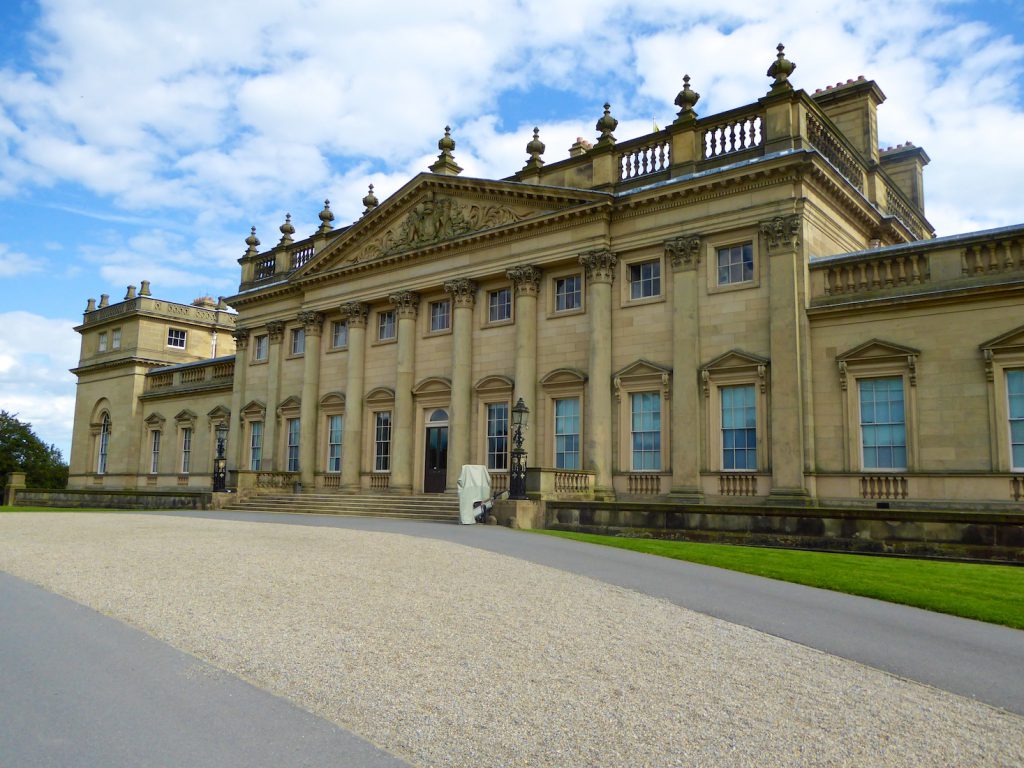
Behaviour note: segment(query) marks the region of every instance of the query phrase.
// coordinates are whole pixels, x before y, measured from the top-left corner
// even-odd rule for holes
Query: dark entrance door
[[[448,440],[448,426],[428,426],[426,432],[426,443],[424,481],[424,493],[443,493],[446,488]]]

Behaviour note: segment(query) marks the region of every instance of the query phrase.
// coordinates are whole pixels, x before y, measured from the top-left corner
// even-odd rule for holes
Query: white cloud
[[[31,258],[26,254],[11,250],[8,245],[0,243],[0,277],[9,278],[17,275],[42,271],[44,264],[40,259]]]
[[[17,414],[20,420],[31,422],[35,432],[44,442],[57,444],[67,461],[69,455],[74,408],[74,377],[68,370],[78,362],[79,336],[74,331],[75,321],[48,317],[21,311],[0,313],[0,382],[0,409]]]

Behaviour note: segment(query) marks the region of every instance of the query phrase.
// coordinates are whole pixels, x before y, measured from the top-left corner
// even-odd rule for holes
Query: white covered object
[[[491,496],[491,483],[489,474],[486,467],[482,465],[463,465],[457,484],[459,498],[460,520],[461,524],[473,524],[480,508],[474,508],[474,503],[488,500]]]

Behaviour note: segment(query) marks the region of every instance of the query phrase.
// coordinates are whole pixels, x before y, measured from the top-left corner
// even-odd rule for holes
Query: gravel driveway
[[[530,563],[442,541],[343,529],[124,514],[0,514],[0,569],[109,614],[290,700],[420,766],[658,766],[1024,766],[1024,718],[640,594]]]

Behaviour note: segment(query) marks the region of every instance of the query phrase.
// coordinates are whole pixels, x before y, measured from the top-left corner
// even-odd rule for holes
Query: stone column
[[[248,364],[248,351],[249,331],[245,329],[236,329],[233,333],[236,348],[232,390],[231,411],[229,422],[227,461],[227,469],[228,473],[236,472],[240,469],[246,469],[244,447],[244,433],[242,429],[242,418],[241,411],[245,404],[245,393]]]
[[[587,386],[586,415],[586,468],[595,471],[594,491],[597,498],[614,498],[612,479],[612,401],[611,397],[612,287],[617,261],[616,255],[609,250],[602,249],[580,254],[579,263],[585,267],[588,296],[587,312],[590,322],[589,349],[589,377]]]
[[[542,271],[531,264],[508,269],[506,275],[513,282],[515,293],[515,314],[516,334],[515,343],[513,407],[521,397],[531,414],[531,422],[535,424],[540,415],[537,396],[537,303]],[[539,467],[541,458],[536,452],[536,428],[524,430],[523,447],[527,454],[527,464],[531,463]]]
[[[444,289],[451,297],[453,308],[452,349],[453,358],[452,369],[451,402],[449,418],[449,439],[447,477],[447,487],[454,490],[462,466],[470,461],[471,430],[472,354],[473,310],[476,298],[477,286],[473,281],[466,279],[456,279],[444,283]]]
[[[361,489],[360,474],[362,441],[365,352],[366,327],[369,308],[366,303],[352,302],[341,306],[341,316],[347,320],[348,328],[348,345],[346,375],[345,408],[342,455],[342,490],[355,492]]]
[[[261,467],[263,471],[274,471],[278,469],[276,442],[277,408],[279,399],[280,347],[284,332],[284,321],[272,321],[267,323],[267,327],[269,339],[268,350],[268,374],[267,397],[262,452],[262,458]]]
[[[700,236],[689,235],[666,241],[666,254],[670,259],[673,271],[672,313],[673,331],[672,339],[673,359],[671,443],[672,488],[671,494],[688,500],[699,501],[702,497],[700,481],[701,455],[701,429],[698,372],[700,362],[698,269],[701,250]]]
[[[800,329],[803,312],[799,272],[803,268],[799,251],[800,215],[791,215],[760,223],[760,230],[769,260],[771,383],[771,404],[770,408],[772,484],[770,494],[782,501],[790,499],[801,503],[807,499],[804,475],[804,422],[802,361],[807,354]]]
[[[413,424],[414,416],[412,390],[414,383],[416,321],[420,300],[419,295],[410,291],[401,291],[390,296],[389,300],[395,305],[397,318],[397,358],[395,388],[395,408],[392,435],[392,445],[390,489],[400,493],[412,493]]]
[[[298,319],[304,324],[305,342],[303,369],[303,381],[300,410],[300,477],[304,488],[312,491],[315,487],[316,449],[318,442],[318,433],[319,421],[318,414],[321,336],[324,319],[323,313],[311,311],[299,312]]]

